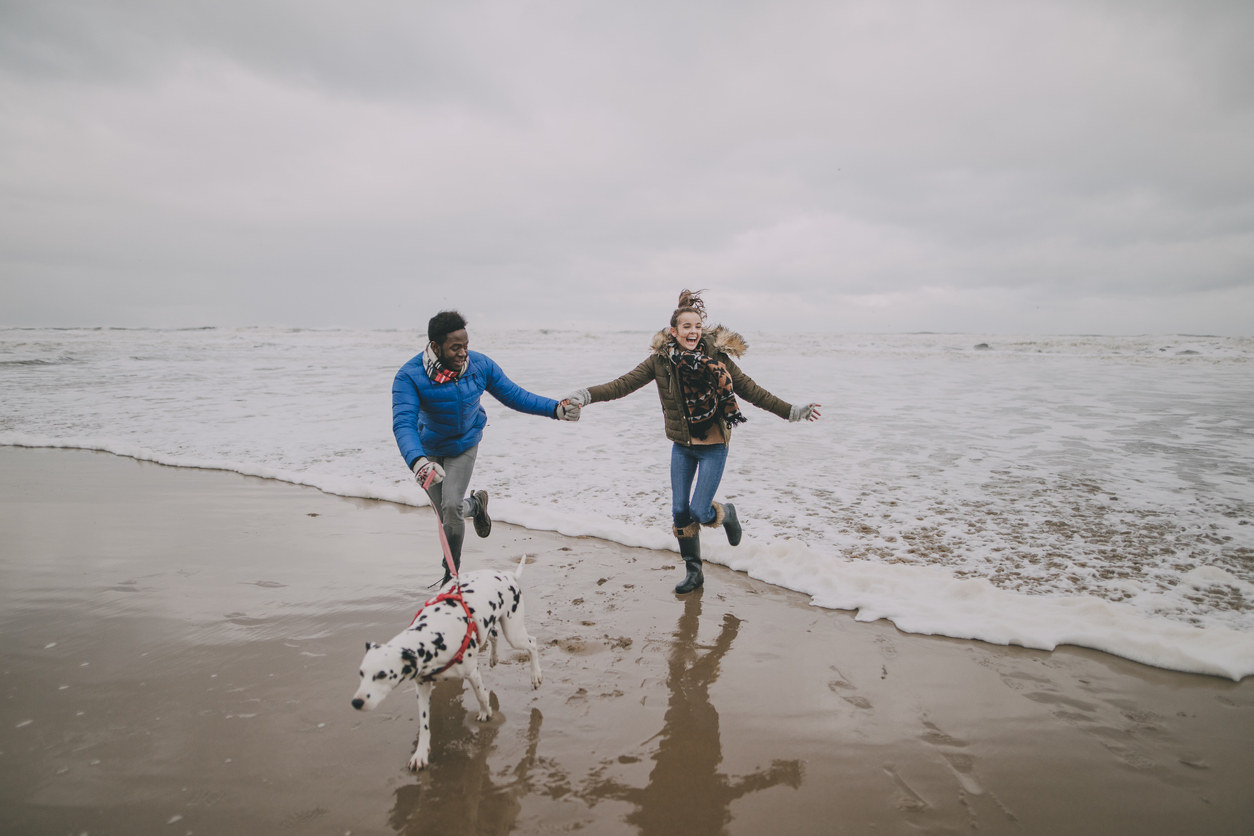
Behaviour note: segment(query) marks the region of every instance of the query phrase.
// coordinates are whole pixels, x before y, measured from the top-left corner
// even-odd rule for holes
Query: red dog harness
[[[431,681],[436,677],[463,661],[465,653],[478,634],[476,622],[462,594],[458,572],[449,547],[438,508],[432,502],[432,507],[437,520],[437,526],[446,566],[456,582],[451,591],[442,593],[424,603],[415,615],[409,627],[412,627],[426,608],[448,600],[458,601],[467,617],[467,631],[459,649],[452,660],[438,670],[422,677],[423,681]],[[435,474],[431,472],[423,484],[424,491],[429,487]]]
[[[422,608],[416,613],[410,626],[417,622],[418,618],[426,608],[440,603],[447,600],[453,600],[459,603],[466,615],[468,624],[466,634],[456,654],[452,660],[438,670],[422,677],[423,681],[431,681],[436,677],[463,661],[464,656],[472,641],[477,635],[477,626],[461,591],[459,583],[451,591],[440,594],[424,603]]]

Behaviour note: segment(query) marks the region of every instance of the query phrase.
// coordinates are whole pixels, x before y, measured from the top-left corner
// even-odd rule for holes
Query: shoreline
[[[347,498],[252,477],[167,467],[91,452],[0,448],[0,510],[3,719],[0,730],[0,829],[26,833],[317,832],[352,833],[684,833],[981,831],[999,833],[1244,832],[1253,809],[1254,684],[1152,668],[1096,651],[1067,647],[1050,652],[903,633],[885,621],[857,622],[849,612],[812,607],[805,596],[711,565],[704,590],[679,600],[670,590],[681,574],[675,554],[497,524],[488,540],[467,540],[466,568],[507,568],[524,552],[537,555],[523,574],[528,629],[540,643],[546,682],[532,693],[523,663],[503,647],[503,664],[482,674],[499,712],[489,724],[476,723],[460,683],[441,683],[433,699],[433,766],[416,775],[404,769],[416,735],[413,696],[397,691],[369,716],[350,709],[364,640],[385,641],[404,627],[438,575],[438,547],[429,510]]]
[[[1220,624],[1199,627],[1164,617],[1148,618],[1129,605],[1090,595],[1025,594],[998,588],[985,578],[956,578],[945,568],[851,560],[814,549],[798,540],[760,542],[748,536],[736,550],[711,537],[702,542],[705,562],[724,566],[777,586],[809,596],[814,606],[853,613],[858,621],[888,620],[906,633],[972,640],[1049,651],[1068,646],[1092,649],[1167,670],[1223,677],[1239,682],[1254,673],[1254,636]],[[169,467],[230,473],[315,489],[329,496],[389,503],[414,510],[429,507],[424,493],[409,484],[384,490],[372,485],[242,463],[171,456],[132,444],[79,438],[51,439],[8,431],[0,434],[0,447],[94,451]],[[668,534],[611,520],[576,523],[547,509],[499,499],[493,505],[498,520],[532,531],[582,538],[597,538],[624,548],[676,552],[675,542]],[[1203,567],[1186,576],[1182,585],[1200,591],[1214,584],[1237,583],[1236,593],[1247,586],[1216,567]],[[955,618],[956,604],[969,611],[973,602],[979,602],[978,615]]]

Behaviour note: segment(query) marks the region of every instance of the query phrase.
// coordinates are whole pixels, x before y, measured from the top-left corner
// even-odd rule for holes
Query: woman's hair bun
[[[677,313],[682,311],[689,310],[697,312],[704,321],[706,313],[704,303],[700,295],[705,290],[692,291],[686,288],[681,291],[678,300],[677,309]]]
[[[672,328],[676,327],[679,315],[686,312],[696,312],[704,323],[706,317],[706,310],[700,295],[704,290],[692,291],[686,288],[679,294],[678,305],[672,315],[670,324]]]

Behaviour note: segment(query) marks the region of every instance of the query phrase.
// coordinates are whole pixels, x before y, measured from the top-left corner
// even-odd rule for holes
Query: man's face
[[[444,344],[437,346],[440,360],[447,367],[456,369],[464,366],[468,358],[469,344],[468,331],[464,328],[447,334]]]

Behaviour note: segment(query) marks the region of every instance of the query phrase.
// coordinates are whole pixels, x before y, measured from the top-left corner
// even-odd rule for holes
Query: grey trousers
[[[465,519],[474,516],[478,509],[478,503],[474,498],[466,496],[477,455],[478,446],[476,445],[456,456],[428,456],[429,460],[438,464],[445,470],[445,479],[440,483],[432,486],[427,492],[432,504],[439,510],[455,567],[460,570],[460,557],[465,534]]]

